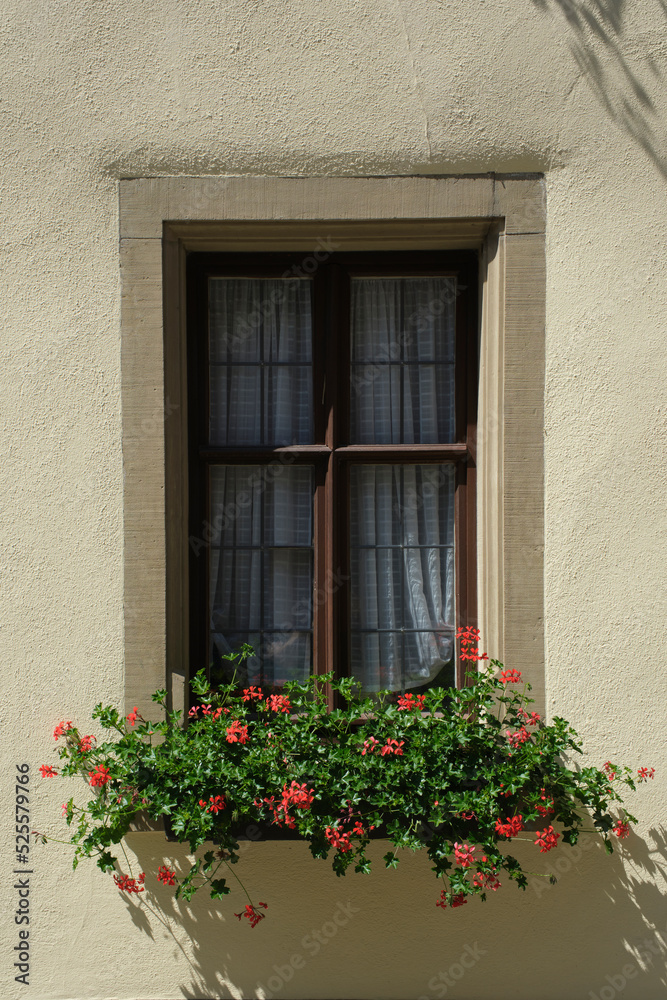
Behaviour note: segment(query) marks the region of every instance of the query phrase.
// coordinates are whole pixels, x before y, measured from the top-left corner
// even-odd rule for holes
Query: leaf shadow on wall
[[[526,1000],[533,995],[534,976],[541,976],[544,1000],[557,1000],[572,983],[597,994],[632,965],[632,995],[664,996],[667,983],[667,832],[663,827],[652,829],[645,841],[632,832],[608,857],[598,836],[586,840],[576,860],[569,861],[566,847],[540,856],[536,867],[534,844],[515,841],[511,853],[524,852],[530,865],[557,875],[559,885],[551,887],[545,879],[530,879],[525,894],[508,885],[484,906],[476,899],[460,911],[435,911],[436,883],[426,863],[422,879],[406,872],[406,881],[377,869],[369,878],[353,875],[337,881],[327,865],[311,861],[304,843],[291,845],[248,844],[241,875],[251,891],[261,885],[260,899],[270,899],[267,921],[254,930],[233,915],[246,902],[237,886],[221,903],[212,902],[204,889],[191,903],[174,900],[172,891],[147,878],[146,897],[123,897],[134,926],[172,957],[158,990],[167,986],[190,1000],[271,996],[279,1000],[302,997],[364,994],[359,971],[364,968],[379,982],[388,968],[396,979],[394,995],[409,995],[410,983],[401,979],[400,963],[394,956],[414,952],[412,987],[435,1000],[424,984],[461,953],[466,942],[479,940],[487,956],[467,980],[461,996],[479,996],[490,967],[494,970],[489,992],[496,1000]],[[165,843],[163,835],[132,834],[127,839],[143,870],[154,873],[166,857],[181,878],[190,867],[185,846]],[[498,927],[512,926],[514,940],[523,942],[521,952],[525,983],[517,989],[515,957]],[[333,937],[316,957],[306,943],[314,927]],[[571,950],[569,972],[563,969],[558,943]],[[399,917],[385,923],[381,915],[386,911]],[[382,929],[382,949],[378,948],[378,924]]]
[[[628,5],[627,0],[532,0],[535,7],[555,17],[562,16],[565,22],[568,46],[581,72],[598,100],[613,122],[644,150],[663,177],[667,179],[667,146],[664,109],[659,106],[656,93],[664,99],[664,71],[650,53],[636,44],[632,46],[624,39],[624,26]],[[653,29],[650,34],[658,39],[667,29],[667,0],[655,0],[662,25],[662,31]]]

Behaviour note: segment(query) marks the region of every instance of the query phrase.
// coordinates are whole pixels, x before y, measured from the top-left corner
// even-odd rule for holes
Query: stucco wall
[[[662,0],[483,0],[400,0],[276,2],[6,2],[0,26],[0,232],[4,362],[1,373],[2,709],[2,996],[46,998],[254,997],[261,987],[280,998],[437,998],[446,986],[448,998],[573,1000],[664,997],[667,909],[664,905],[666,747],[664,645],[665,345],[666,92],[667,15]],[[181,174],[376,175],[480,173],[542,170],[547,187],[546,487],[545,618],[548,710],[567,717],[584,736],[592,763],[617,757],[658,768],[657,780],[629,803],[642,820],[638,831],[610,861],[595,847],[583,852],[553,889],[504,890],[491,900],[452,912],[434,909],[435,884],[422,857],[409,857],[398,871],[338,879],[301,846],[257,845],[247,850],[249,882],[271,901],[270,918],[254,931],[233,919],[233,903],[174,905],[165,891],[141,902],[121,898],[104,875],[89,867],[72,874],[67,849],[54,844],[32,851],[29,988],[14,981],[13,775],[16,762],[32,766],[31,825],[58,835],[62,786],[39,781],[37,766],[51,760],[53,727],[61,718],[84,720],[98,700],[120,700],[123,690],[123,479],[121,445],[118,180],[125,177]],[[158,834],[135,834],[129,843],[142,865],[175,854]],[[304,967],[268,984],[298,954]],[[311,931],[326,935],[316,955]]]

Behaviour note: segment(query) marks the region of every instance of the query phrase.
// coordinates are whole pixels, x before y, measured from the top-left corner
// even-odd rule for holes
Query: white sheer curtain
[[[453,683],[454,575],[454,466],[414,465],[361,465],[351,469],[351,546],[352,672],[368,691],[409,689],[427,684],[443,671],[442,682]],[[448,277],[360,278],[352,281],[351,316],[351,443],[386,444],[439,443],[455,440],[455,393],[454,388],[456,279]]]
[[[280,686],[290,679],[305,679],[311,670],[312,586],[312,521],[313,479],[311,467],[219,466],[211,470],[211,503],[212,523],[217,529],[211,543],[209,585],[212,653],[215,659],[248,641],[258,654],[248,663],[248,682]]]
[[[247,682],[280,686],[292,678],[304,679],[312,669],[312,526],[313,468],[273,463],[269,466],[231,465],[212,467],[209,490],[211,523],[215,531],[209,551],[209,597],[211,629],[211,656],[215,659],[248,641],[258,654],[247,664]],[[274,446],[309,443],[313,441],[311,281],[307,279],[211,278],[209,287],[210,443],[230,447]]]
[[[352,280],[351,443],[437,443],[453,440],[455,424],[454,372],[456,279],[448,277],[418,278],[365,278]]]
[[[210,443],[222,446],[243,447],[256,445],[279,446],[312,442],[313,413],[312,396],[312,332],[311,283],[309,279],[211,278],[209,284],[209,343]]]
[[[409,689],[429,683],[452,661],[454,649],[454,466],[446,465],[377,465],[355,466],[351,468],[351,546],[352,672],[367,691]]]
[[[453,661],[454,599],[454,467],[450,464],[362,464],[351,467],[351,669],[367,691],[410,689],[429,683]],[[216,528],[209,549],[209,606],[213,660],[248,641],[258,653],[248,665],[247,682],[281,685],[290,678],[304,678],[312,668],[313,469],[305,466],[227,465],[211,468],[209,495],[211,524]],[[313,441],[311,294],[309,280],[215,278],[210,280],[210,443],[230,447],[272,446]],[[432,443],[454,440],[455,281],[442,278],[354,279],[352,285],[352,346],[351,443]]]

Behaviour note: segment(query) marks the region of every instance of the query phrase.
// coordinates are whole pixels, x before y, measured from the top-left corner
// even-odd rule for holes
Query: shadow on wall
[[[511,852],[538,872],[556,874],[558,886],[534,875],[523,893],[509,883],[482,905],[478,899],[457,910],[437,910],[437,884],[424,857],[408,855],[395,873],[383,871],[380,855],[387,845],[377,844],[373,875],[336,879],[326,863],[312,861],[304,843],[249,843],[242,859],[244,882],[270,903],[267,918],[255,930],[232,914],[246,902],[238,888],[222,903],[213,903],[203,891],[191,903],[175,902],[170,890],[157,887],[141,899],[123,897],[132,921],[149,939],[171,938],[173,958],[156,995],[167,986],[190,1000],[237,997],[282,1000],[362,996],[411,997],[415,1000],[471,1000],[486,996],[499,1000],[533,1000],[537,983],[541,1000],[640,997],[650,1000],[665,996],[667,985],[667,839],[665,829],[652,829],[645,841],[633,833],[608,858],[599,837],[582,835],[579,846],[536,855],[534,843],[514,840]],[[182,876],[189,866],[183,845],[166,844],[161,835],[132,834],[127,840],[145,871],[153,871],[166,857]]]
[[[652,57],[636,43],[632,48],[624,42],[624,21],[630,5],[628,0],[531,0],[536,7],[555,16],[562,15],[566,23],[568,45],[584,77],[610,118],[645,151],[663,177],[667,178],[667,146],[662,110],[649,92],[659,88],[663,80],[663,71]],[[663,24],[662,31],[667,30],[667,0],[655,0]],[[662,32],[653,30],[650,35],[658,39]]]

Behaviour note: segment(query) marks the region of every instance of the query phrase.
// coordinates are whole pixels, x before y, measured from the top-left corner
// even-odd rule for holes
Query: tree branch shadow
[[[631,52],[624,38],[624,28],[627,0],[532,0],[534,6],[553,17],[561,15],[565,22],[568,46],[578,67],[610,119],[644,151],[663,177],[667,179],[667,146],[661,112],[651,94],[656,82],[663,81],[663,72],[650,54]],[[667,0],[655,0],[662,18],[667,22]]]

